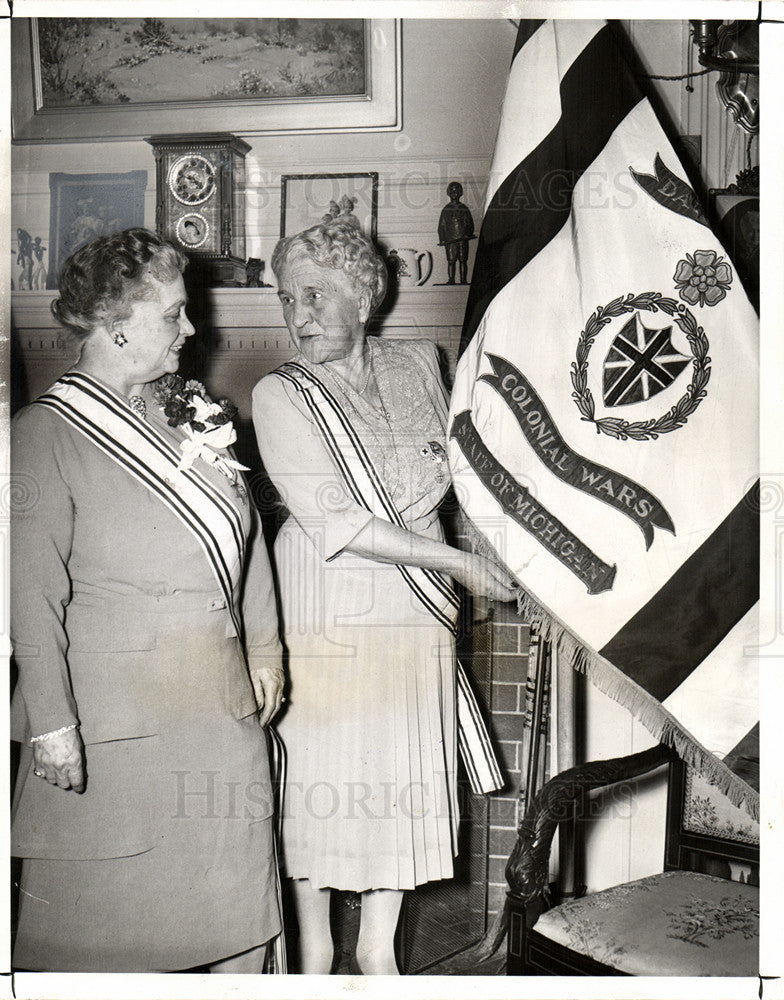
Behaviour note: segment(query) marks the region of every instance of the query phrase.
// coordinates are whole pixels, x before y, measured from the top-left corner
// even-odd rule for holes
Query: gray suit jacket
[[[19,677],[12,714],[12,736],[22,740],[78,721],[84,741],[88,780],[84,796],[54,788],[31,775],[29,747],[23,754],[15,797],[13,854],[42,857],[117,857],[149,849],[154,839],[153,827],[145,823],[145,784],[153,770],[166,766],[167,743],[177,734],[209,731],[211,718],[244,719],[257,710],[247,665],[281,662],[272,575],[264,541],[258,529],[249,546],[244,575],[234,597],[244,615],[246,656],[205,555],[189,530],[151,493],[55,413],[35,405],[19,412],[12,427],[12,465],[20,499],[12,513],[11,630]],[[224,477],[205,465],[200,471],[237,503]],[[160,432],[177,443],[180,437],[150,408],[149,418]],[[255,530],[250,506],[241,507],[245,532]]]

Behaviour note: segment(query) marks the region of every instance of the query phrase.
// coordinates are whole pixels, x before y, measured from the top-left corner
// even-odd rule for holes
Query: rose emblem
[[[713,306],[725,297],[732,281],[732,272],[730,266],[712,250],[697,250],[693,255],[687,254],[685,259],[679,261],[673,278],[678,288],[680,298],[692,305]]]

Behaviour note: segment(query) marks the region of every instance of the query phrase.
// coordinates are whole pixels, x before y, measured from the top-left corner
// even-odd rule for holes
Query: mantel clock
[[[236,286],[245,285],[245,157],[251,147],[243,140],[229,133],[161,135],[149,138],[156,160],[156,228],[158,235],[170,241],[192,259],[206,262],[215,285]]]

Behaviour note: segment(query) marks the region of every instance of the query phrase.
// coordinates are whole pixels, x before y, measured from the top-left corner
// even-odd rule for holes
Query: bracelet
[[[30,738],[30,743],[34,744],[45,741],[51,738],[62,735],[77,728],[78,728],[78,722],[70,725],[62,727],[59,729],[35,736]]]

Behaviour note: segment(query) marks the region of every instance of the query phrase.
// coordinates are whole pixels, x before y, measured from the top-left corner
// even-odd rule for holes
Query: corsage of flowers
[[[183,454],[177,466],[178,471],[189,470],[198,457],[215,468],[230,480],[236,488],[244,493],[238,481],[238,472],[249,469],[225,454],[226,450],[235,443],[237,435],[232,422],[238,410],[229,400],[224,398],[213,403],[201,382],[194,380],[185,380],[176,374],[167,374],[157,381],[154,390],[154,397],[163,410],[170,427],[183,427],[186,437],[179,445]]]

